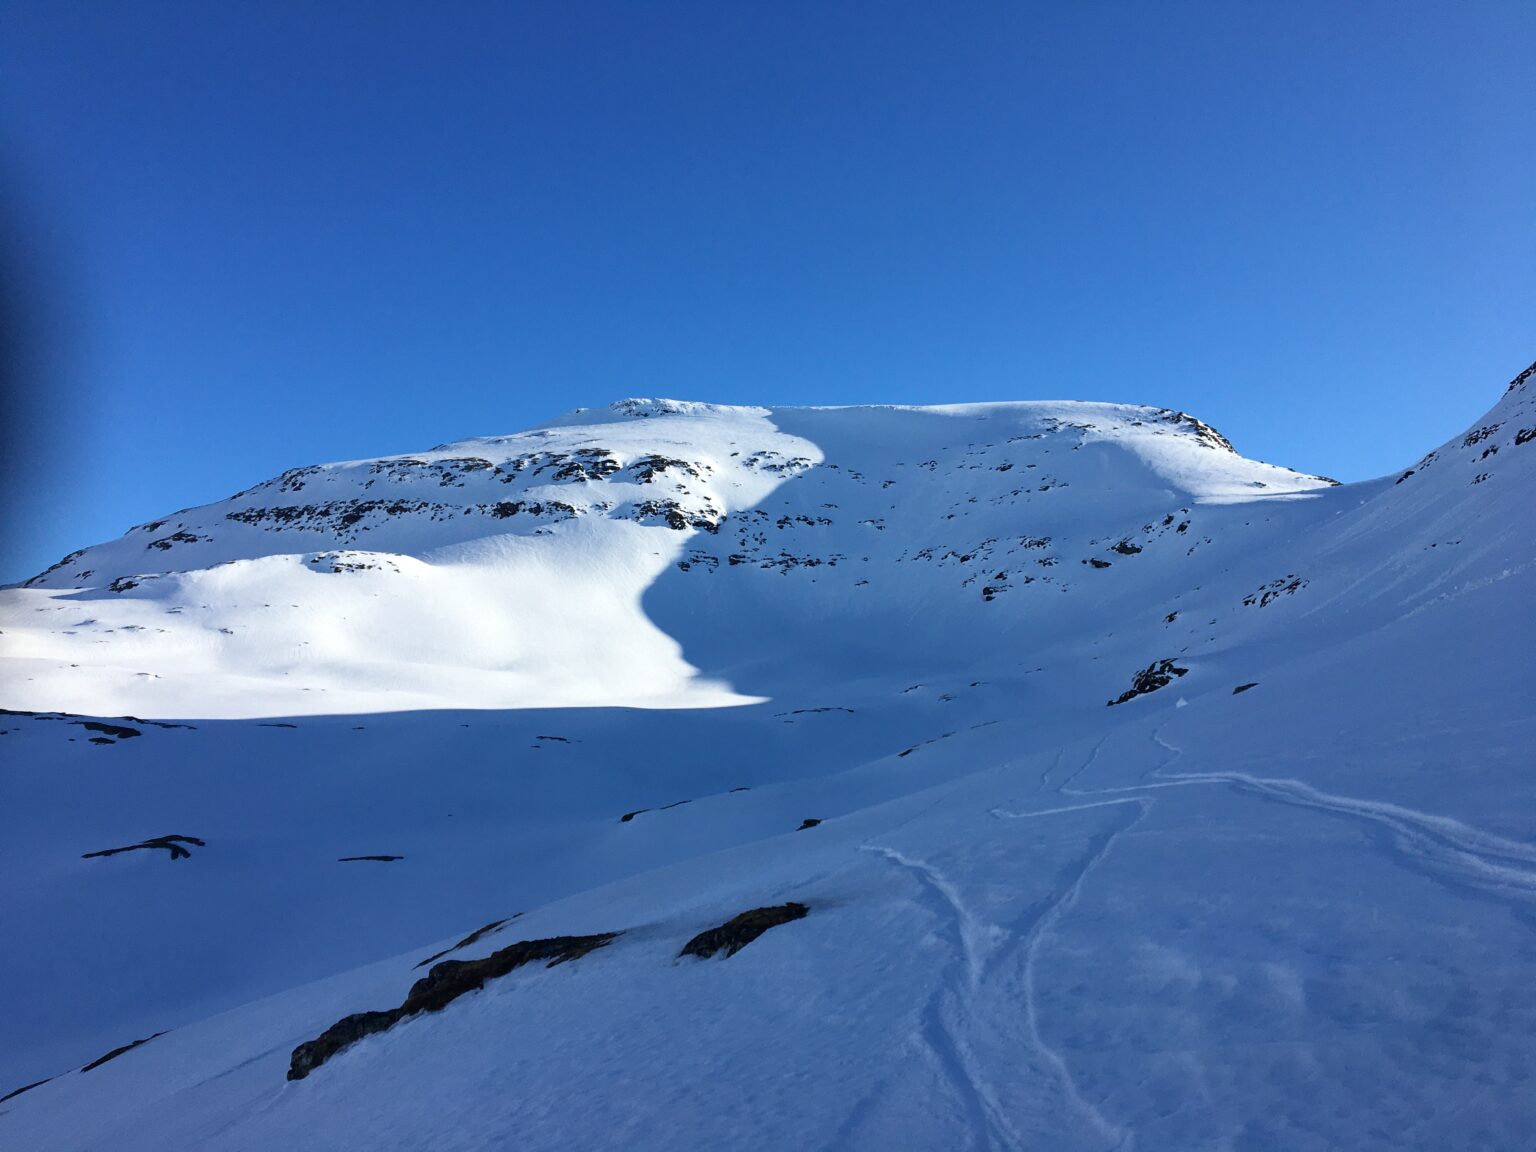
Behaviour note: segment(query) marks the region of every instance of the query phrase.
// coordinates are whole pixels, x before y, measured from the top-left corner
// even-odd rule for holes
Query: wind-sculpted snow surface
[[[697,1145],[755,1149],[1526,1149],[1536,1124],[1536,812],[1532,504],[1536,497],[1536,377],[1523,374],[1474,427],[1393,476],[1344,487],[1244,460],[1211,428],[1181,413],[1116,405],[1006,404],[936,408],[749,409],[646,399],[408,457],[306,469],[95,548],[1,597],[6,666],[0,782],[0,1020],[0,1138],[3,1149],[658,1149]],[[424,972],[465,978],[427,1011],[407,1011]],[[520,958],[557,941],[604,941],[552,969]]]

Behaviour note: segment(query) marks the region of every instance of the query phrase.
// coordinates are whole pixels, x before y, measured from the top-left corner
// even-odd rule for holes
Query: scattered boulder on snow
[[[1258,682],[1247,682],[1234,687],[1232,695],[1236,695],[1241,694],[1253,688],[1258,686]]]
[[[205,841],[196,837],[181,835],[166,835],[152,838],[139,843],[85,853],[81,858],[105,857],[140,849],[163,849],[168,851],[172,860],[190,857],[191,853],[184,845],[205,847]]]
[[[375,854],[377,855],[364,855],[350,856],[338,858],[338,862],[372,861],[377,862],[392,862],[402,860],[406,857],[399,855]]]
[[[518,942],[483,958],[469,961],[448,960],[437,963],[411,987],[404,1002],[397,1008],[351,1014],[331,1026],[320,1037],[294,1048],[287,1080],[301,1080],[333,1056],[366,1036],[387,1030],[399,1021],[421,1013],[442,1011],[452,1001],[528,963],[543,961],[551,968],[606,946],[621,933],[612,932],[586,936],[567,936]]]
[[[1140,695],[1155,691],[1169,684],[1177,677],[1181,677],[1187,673],[1189,669],[1176,666],[1172,659],[1162,659],[1153,663],[1136,674],[1132,682],[1132,687],[1115,699],[1107,702],[1111,706],[1123,703]]]
[[[679,956],[696,956],[707,960],[723,950],[727,959],[755,940],[770,928],[806,917],[808,907],[795,901],[780,905],[758,908],[740,914],[724,924],[696,935],[680,951]]]
[[[817,826],[823,821],[818,818],[805,818],[797,830],[806,830]]]

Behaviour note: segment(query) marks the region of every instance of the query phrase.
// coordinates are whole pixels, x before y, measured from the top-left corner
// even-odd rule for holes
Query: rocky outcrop
[[[83,1066],[79,1071],[83,1072],[89,1072],[102,1065],[165,1034],[163,1030],[151,1035],[128,1043],[112,1050]]]
[[[167,835],[152,838],[139,843],[81,854],[83,859],[109,856],[141,849],[163,849],[168,851],[172,860],[190,858],[191,853],[185,845],[200,847],[206,846],[204,840],[195,837],[182,835]]]
[[[519,912],[510,917],[492,921],[471,933],[450,947],[434,954],[413,966],[417,968],[424,967],[440,959],[451,952],[459,950],[472,945],[487,935],[498,931],[511,920],[521,916]]]
[[[1189,669],[1176,666],[1172,659],[1162,659],[1153,663],[1136,674],[1133,679],[1131,688],[1115,699],[1108,701],[1109,706],[1121,704],[1141,695],[1155,691],[1166,686],[1176,678],[1184,676]]]
[[[357,1013],[343,1018],[315,1039],[299,1045],[292,1053],[287,1080],[302,1080],[336,1054],[365,1037],[388,1029],[398,1022],[419,1014],[440,1011],[454,1000],[528,963],[543,962],[550,968],[584,956],[611,943],[621,933],[613,932],[587,936],[567,936],[519,942],[481,959],[468,961],[446,960],[436,964],[412,986],[403,1003],[395,1009]]]
[[[1308,581],[1294,574],[1288,575],[1268,582],[1244,598],[1242,602],[1244,606],[1266,607],[1281,596],[1294,594],[1307,586]]]
[[[742,913],[724,924],[696,935],[681,950],[678,957],[691,956],[708,959],[723,951],[726,958],[732,956],[771,928],[803,918],[808,914],[807,905],[790,902],[781,905],[758,908]]]

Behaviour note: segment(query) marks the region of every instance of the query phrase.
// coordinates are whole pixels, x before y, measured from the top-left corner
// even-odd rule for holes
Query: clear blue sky
[[[512,431],[570,408],[635,395],[801,404],[1051,398],[1126,400],[1185,408],[1218,426],[1246,454],[1351,480],[1395,469],[1474,420],[1536,352],[1536,4],[1529,3],[825,3],[470,3],[0,0],[0,134],[13,379],[30,387],[31,411],[11,414],[1,579],[16,579],[155,514],[222,497],[295,464],[414,450],[461,436]]]

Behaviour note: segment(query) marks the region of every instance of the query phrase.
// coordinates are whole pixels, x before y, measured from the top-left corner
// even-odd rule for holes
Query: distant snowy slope
[[[1240,458],[1217,432],[1185,414],[1119,405],[1026,403],[915,408],[767,409],[632,399],[519,435],[467,440],[408,456],[295,469],[222,502],[139,525],[120,540],[79,551],[0,600],[11,670],[6,695],[13,706],[161,716],[221,717],[378,711],[428,707],[707,706],[749,701],[679,653],[662,573],[691,573],[677,588],[680,614],[698,620],[699,602],[728,601],[709,622],[716,637],[746,656],[759,642],[733,602],[766,600],[792,618],[831,612],[896,623],[920,604],[938,608],[942,626],[985,636],[1061,612],[1045,593],[1094,585],[1091,565],[1117,562],[1113,547],[1183,551],[1223,517],[1199,508],[1316,492],[1325,482]]]
[[[1536,1122],[1536,934],[1536,537],[1536,372],[1527,370],[1479,423],[1394,475],[1346,486],[1246,460],[1193,417],[1144,407],[1055,403],[785,410],[639,400],[409,457],[308,468],[93,548],[0,597],[4,674],[0,782],[0,1020],[0,1104],[0,1149],[666,1149],[694,1145],[757,1149],[1525,1150]]]

